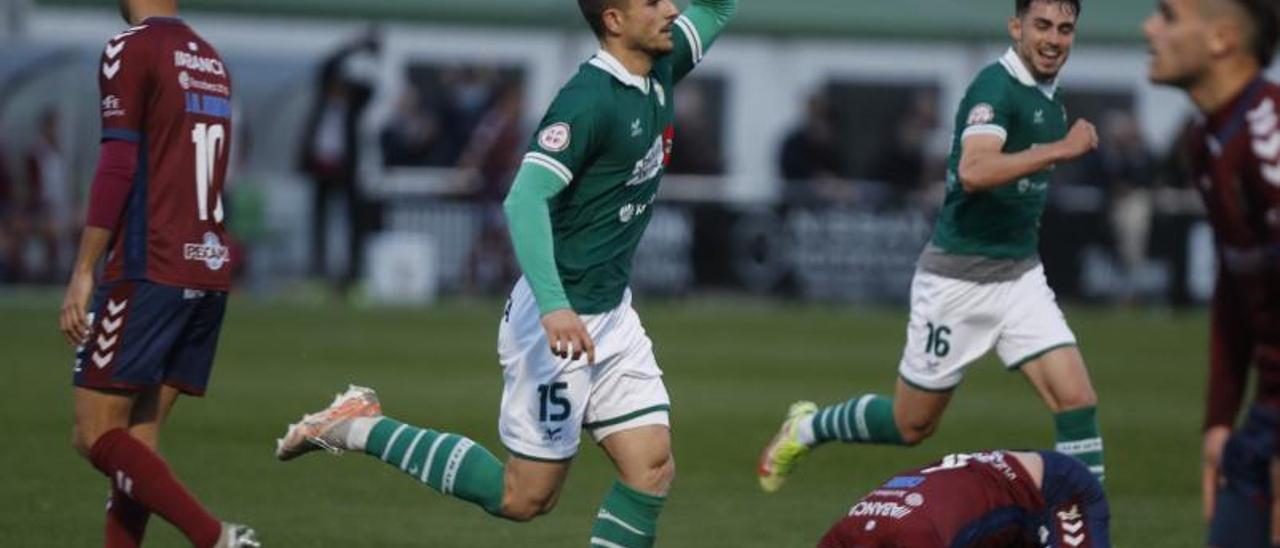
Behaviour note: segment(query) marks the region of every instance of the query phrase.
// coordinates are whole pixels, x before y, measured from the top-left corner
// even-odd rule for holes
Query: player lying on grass
[[[1109,548],[1109,507],[1100,483],[1079,460],[1054,452],[993,451],[978,453],[949,455],[939,462],[897,474],[856,503],[844,518],[835,524],[820,541],[819,548]]]

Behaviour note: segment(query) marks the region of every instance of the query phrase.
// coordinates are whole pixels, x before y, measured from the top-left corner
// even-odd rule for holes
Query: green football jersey
[[[963,138],[977,134],[996,135],[1004,140],[1003,153],[1015,153],[1063,139],[1067,132],[1066,111],[1057,93],[1056,82],[1042,83],[1036,81],[1015,52],[1011,48],[1005,55],[979,73],[966,92],[956,116],[955,131],[948,167],[945,201],[936,224],[931,244],[946,254],[975,256],[990,259],[1018,261],[1037,258],[1039,226],[1047,197],[1052,167],[991,190],[969,193],[962,188],[958,176]]]
[[[691,18],[687,13],[678,19],[671,32],[675,46],[672,52],[656,59],[648,76],[631,75],[615,57],[602,49],[580,66],[576,75],[563,87],[544,116],[522,162],[548,169],[568,186],[549,202],[556,267],[572,308],[581,315],[607,312],[620,304],[628,284],[634,253],[652,216],[652,206],[673,147],[673,87],[694,68],[717,35],[722,21],[704,17]]]

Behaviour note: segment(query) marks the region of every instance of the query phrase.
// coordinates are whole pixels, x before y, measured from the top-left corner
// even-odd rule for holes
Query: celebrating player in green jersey
[[[910,319],[894,397],[866,394],[821,410],[811,402],[794,403],[781,429],[762,454],[758,472],[765,491],[778,490],[794,466],[812,447],[828,442],[916,445],[933,433],[966,367],[994,348],[1009,370],[1021,370],[1055,416],[1057,450],[1078,457],[1099,477],[1103,476],[1102,443],[1096,416],[1096,396],[1075,339],[1046,282],[1037,252],[1038,230],[1054,165],[1086,154],[1097,146],[1096,130],[1089,122],[1080,119],[1068,130],[1067,115],[1058,95],[1057,77],[1070,52],[1080,9],[1080,0],[1015,0],[1016,15],[1007,22],[1014,45],[1000,58],[980,72],[969,87],[958,111],[945,200],[931,240],[921,255],[912,285]]]
[[[628,285],[632,258],[652,214],[652,206],[673,145],[673,87],[697,65],[736,10],[737,0],[695,0],[682,15],[671,0],[579,0],[579,6],[602,46],[563,87],[539,125],[505,204],[515,251],[524,275],[514,287],[500,323],[498,349],[505,380],[499,423],[500,439],[512,455],[504,466],[491,453],[463,436],[410,426],[383,416],[373,390],[353,386],[328,408],[290,427],[276,454],[286,460],[315,449],[360,450],[406,472],[437,490],[476,503],[492,514],[524,521],[552,510],[585,429],[615,463],[620,476],[604,498],[591,533],[591,546],[642,547],[654,544],[657,520],[675,472],[669,433],[669,399],[648,338],[632,305]]]

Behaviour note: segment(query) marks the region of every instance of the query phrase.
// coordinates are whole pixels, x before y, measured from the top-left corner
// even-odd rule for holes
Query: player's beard
[[[637,48],[652,57],[656,58],[668,54],[674,49],[674,45],[672,41],[671,34],[667,33],[660,33],[658,36]]]

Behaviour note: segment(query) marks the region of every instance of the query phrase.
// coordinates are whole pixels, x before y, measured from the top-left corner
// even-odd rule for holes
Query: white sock
[[[346,437],[346,449],[353,451],[363,451],[366,446],[368,438],[372,430],[382,417],[358,417],[351,419]]]
[[[796,430],[797,440],[804,445],[812,447],[816,442],[815,434],[813,424],[813,420],[817,415],[812,416],[796,422]]]

